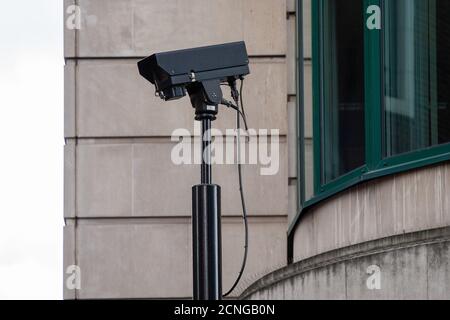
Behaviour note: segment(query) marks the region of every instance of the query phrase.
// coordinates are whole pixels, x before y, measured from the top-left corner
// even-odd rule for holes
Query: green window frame
[[[397,155],[385,157],[383,148],[384,130],[383,118],[385,90],[384,85],[384,22],[382,22],[381,30],[369,30],[365,24],[371,14],[366,12],[369,6],[375,5],[381,8],[381,20],[384,20],[384,0],[363,0],[364,30],[364,63],[365,143],[365,164],[361,167],[347,173],[330,182],[325,183],[323,179],[322,166],[323,161],[322,146],[324,139],[322,128],[323,108],[322,103],[324,99],[323,91],[324,79],[322,75],[324,48],[324,13],[328,0],[312,0],[312,63],[313,85],[313,135],[314,181],[314,195],[309,199],[305,199],[305,150],[303,126],[304,120],[303,89],[303,45],[302,0],[297,0],[297,56],[298,68],[297,72],[298,92],[298,138],[299,142],[298,161],[299,165],[298,204],[299,211],[288,231],[289,239],[289,257],[292,258],[292,241],[296,226],[302,214],[312,206],[334,195],[362,182],[427,166],[433,165],[450,160],[450,143],[433,146]]]

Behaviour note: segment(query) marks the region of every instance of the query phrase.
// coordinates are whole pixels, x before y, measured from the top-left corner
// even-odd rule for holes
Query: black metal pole
[[[211,155],[210,144],[211,146],[211,118],[206,118],[202,120],[202,154],[201,177],[201,184],[193,187],[192,193],[193,215],[192,221],[193,233],[193,278],[194,300],[222,300],[222,294],[221,246],[221,190],[219,186],[212,184]]]
[[[211,145],[211,118],[206,118],[202,120],[202,154],[201,177],[201,184],[212,184],[212,173],[210,145]]]

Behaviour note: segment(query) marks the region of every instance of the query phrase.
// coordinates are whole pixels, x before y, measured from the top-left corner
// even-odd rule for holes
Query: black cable
[[[221,86],[230,86],[232,91],[232,97],[235,102],[235,104],[223,98],[221,104],[233,109],[237,111],[241,116],[244,122],[246,132],[247,131],[248,136],[249,134],[249,130],[243,102],[243,89],[244,81],[242,78],[239,92],[236,88],[235,82],[230,82],[227,84],[221,84]],[[242,112],[239,107],[239,105],[242,109]],[[239,99],[240,101],[240,106],[239,103]]]
[[[243,99],[243,92],[244,82],[244,78],[241,78],[241,82],[239,95],[240,99],[240,106],[242,109],[242,113],[246,129],[247,133],[247,142],[251,141],[250,140],[250,136],[247,124],[247,119],[244,106]]]
[[[241,117],[242,118],[244,122],[245,129],[248,133],[248,127],[246,118],[243,112],[236,106],[228,101],[225,104],[225,101],[223,101],[223,104],[230,108],[231,108],[238,112]]]
[[[245,233],[244,256],[239,274],[235,282],[229,291],[222,296],[225,297],[229,296],[234,290],[238,284],[241,279],[246,266],[248,254],[248,244],[249,240],[248,227],[248,222],[247,213],[244,194],[242,174],[242,165],[238,156],[237,162],[239,181],[239,185],[242,207],[243,213],[243,217]],[[237,118],[237,129],[239,135],[240,125],[241,116],[245,123],[246,129],[248,131],[247,123],[246,119],[245,112],[241,112],[239,105],[239,101],[238,97],[234,94],[234,99],[236,104]],[[241,81],[241,86],[239,94],[241,98],[241,105],[243,110],[244,110],[242,97],[243,81]],[[240,144],[238,140],[238,148],[240,148]]]
[[[243,91],[244,83],[244,79],[241,79],[240,92],[240,107],[242,108],[242,112],[244,119],[246,119],[246,115],[243,101]],[[245,122],[247,121],[245,120],[244,120]],[[248,132],[248,129],[247,130]]]

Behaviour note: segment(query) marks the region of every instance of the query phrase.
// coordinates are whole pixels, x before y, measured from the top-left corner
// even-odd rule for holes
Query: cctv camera
[[[183,97],[188,93],[194,108],[207,111],[205,105],[210,106],[216,106],[221,103],[222,97],[222,92],[220,88],[220,83],[230,83],[249,74],[249,61],[245,44],[244,42],[231,43],[155,54],[139,62],[138,63],[139,72],[143,77],[155,85],[157,94],[166,101],[178,99]]]

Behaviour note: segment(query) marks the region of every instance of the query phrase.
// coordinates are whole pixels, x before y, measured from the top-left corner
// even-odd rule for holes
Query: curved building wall
[[[450,226],[450,163],[444,164],[379,179],[354,187],[343,193],[339,194],[309,210],[301,219],[295,232],[294,241],[294,262],[302,260],[331,250],[386,237],[447,226]]]
[[[245,299],[450,299],[450,163],[439,165],[388,177],[359,185],[312,208],[303,215],[295,231],[294,240],[294,263],[263,278],[254,284],[241,296]]]
[[[450,299],[450,227],[442,228],[405,234],[372,241],[335,250],[301,261],[279,270],[261,279],[244,292],[242,299],[260,300],[265,299],[275,300],[279,299],[296,300],[337,299],[341,300],[348,299],[354,300],[359,299]]]

